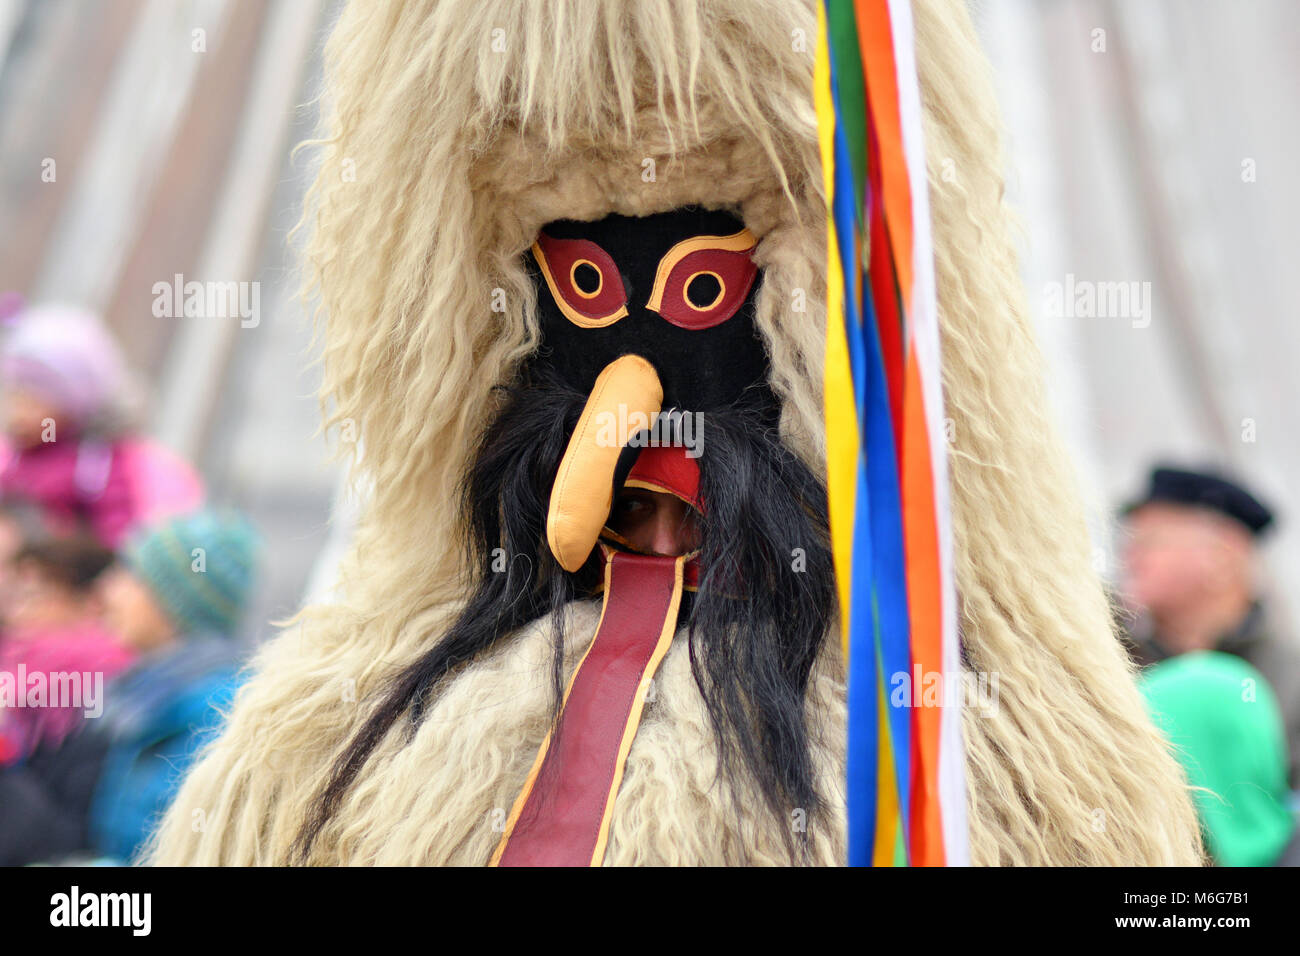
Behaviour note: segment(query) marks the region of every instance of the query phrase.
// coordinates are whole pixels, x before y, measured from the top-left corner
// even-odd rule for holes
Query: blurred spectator
[[[0,449],[0,495],[36,502],[54,527],[66,531],[84,522],[106,547],[116,548],[133,527],[199,506],[202,486],[192,470],[154,442],[132,435],[128,411],[132,403],[132,385],[116,342],[95,315],[65,306],[43,306],[17,311],[0,351],[0,367],[4,396],[4,447]]]
[[[3,639],[3,629],[10,616],[10,608],[14,598],[15,578],[13,558],[26,543],[42,539],[48,535],[39,508],[29,503],[0,498],[0,643]]]
[[[1274,523],[1273,512],[1242,486],[1217,474],[1162,467],[1154,469],[1146,495],[1125,508],[1128,537],[1124,546],[1123,600],[1137,616],[1129,636],[1134,657],[1143,667],[1179,654],[1212,649],[1238,656],[1262,672],[1278,695],[1287,739],[1289,776],[1293,786],[1300,784],[1300,650],[1275,631],[1259,589],[1256,542]]]
[[[1265,678],[1241,658],[1211,650],[1185,654],[1153,665],[1142,676],[1141,687],[1153,717],[1173,743],[1191,784],[1200,789],[1193,792],[1208,849],[1215,863],[1226,866],[1300,865],[1300,844],[1296,838],[1296,820],[1287,807],[1286,756],[1281,716],[1274,694]]]
[[[23,766],[0,771],[0,865],[59,859],[88,851],[118,861],[129,861],[147,837],[151,826],[166,807],[201,744],[218,729],[238,681],[236,631],[256,579],[257,534],[242,517],[202,512],[171,520],[133,540],[101,582],[106,620],[141,657],[108,687],[103,716],[55,748],[38,748]]]
[[[0,765],[23,758],[39,745],[54,746],[102,704],[103,685],[129,664],[134,654],[101,624],[95,583],[114,557],[93,539],[84,536],[31,542],[22,546],[11,560],[12,582],[0,644],[0,682],[8,680],[7,692],[17,698],[22,684],[22,707],[0,697]],[[28,688],[40,687],[40,697],[28,701]]]

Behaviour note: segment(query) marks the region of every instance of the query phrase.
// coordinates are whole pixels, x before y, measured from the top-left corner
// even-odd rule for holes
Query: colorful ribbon
[[[818,5],[819,29],[814,81],[828,218],[828,312],[825,395],[830,522],[849,686],[848,761],[849,862],[854,865],[961,865],[969,862],[960,725],[960,657],[956,629],[937,312],[919,96],[909,0],[826,0]],[[938,703],[921,695],[938,685]]]

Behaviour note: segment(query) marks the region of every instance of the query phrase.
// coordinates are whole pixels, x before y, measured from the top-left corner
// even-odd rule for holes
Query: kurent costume
[[[325,147],[304,220],[324,324],[326,389],[334,423],[352,422],[365,445],[358,465],[374,485],[334,605],[314,608],[260,651],[222,737],[192,773],[156,837],[151,858],[162,864],[755,864],[847,862],[846,691],[826,490],[827,188],[813,78],[824,22],[812,1],[397,0],[347,6],[327,48]],[[1049,423],[1008,231],[992,85],[961,2],[916,0],[913,11],[928,168],[946,416],[951,420],[952,565],[965,670],[998,676],[997,706],[961,711],[969,859],[978,864],[1180,864],[1200,861],[1196,819],[1180,771],[1144,711],[1093,569],[1080,508]],[[626,486],[675,495],[698,511],[699,549],[676,558],[637,553],[610,526],[610,509]]]

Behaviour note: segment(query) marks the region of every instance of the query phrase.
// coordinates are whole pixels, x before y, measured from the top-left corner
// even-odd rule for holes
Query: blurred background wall
[[[1290,287],[1299,257],[1300,178],[1292,174],[1300,143],[1296,96],[1300,88],[1300,4],[1287,0],[977,0],[971,6],[995,71],[1008,135],[1008,196],[1025,223],[1022,269],[1049,370],[1051,390],[1089,497],[1099,566],[1109,577],[1115,574],[1111,521],[1117,504],[1137,494],[1153,461],[1216,466],[1236,474],[1276,507],[1280,531],[1264,549],[1277,614],[1296,635],[1294,595],[1300,594],[1300,510],[1294,495],[1300,471],[1300,322],[1300,308]],[[1144,309],[1117,315],[1070,315],[1057,296],[1073,284],[1131,283],[1149,291]]]
[[[1295,223],[1300,192],[1290,161],[1300,153],[1294,98],[1300,87],[1300,3],[1284,0],[978,0],[971,4],[996,72],[1008,129],[1008,195],[1025,219],[1024,273],[1050,371],[1053,398],[1089,496],[1100,570],[1114,574],[1111,515],[1157,458],[1230,467],[1277,505],[1283,526],[1266,553],[1279,599],[1300,589],[1300,511],[1291,504],[1300,455],[1294,410],[1300,405],[1300,327],[1288,286],[1300,259]],[[261,526],[270,544],[269,574],[256,620],[293,611],[326,540],[337,477],[320,436],[306,317],[290,297],[296,285],[285,237],[296,218],[307,171],[288,151],[312,129],[320,49],[338,0],[0,0],[0,289],[90,306],[104,313],[152,390],[146,409],[153,433],[200,464],[216,501],[245,508]],[[155,318],[153,285],[178,274],[201,281],[253,281],[260,289],[260,319],[253,328],[231,320]],[[1087,316],[1060,309],[1060,293],[1078,283],[1134,283],[1139,296],[1120,314]]]

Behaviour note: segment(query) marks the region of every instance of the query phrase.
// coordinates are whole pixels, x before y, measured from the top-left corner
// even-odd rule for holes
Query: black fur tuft
[[[748,773],[796,853],[791,814],[801,808],[809,821],[824,807],[815,785],[805,707],[809,677],[831,621],[834,588],[822,483],[779,441],[775,426],[775,400],[766,388],[753,388],[736,405],[703,414],[704,446],[700,463],[703,515],[700,588],[686,613],[692,671],[711,718],[718,746],[720,775],[729,782]],[[601,575],[596,557],[574,575],[562,571],[546,547],[544,528],[551,484],[586,398],[550,375],[533,371],[514,389],[484,437],[463,489],[471,564],[477,571],[470,600],[444,637],[393,679],[372,715],[338,758],[299,835],[294,852],[302,861],[380,741],[408,714],[412,732],[428,712],[440,688],[464,666],[527,623],[549,615],[552,621],[554,652],[551,680],[557,718],[563,689],[563,611],[568,602],[593,594]]]

